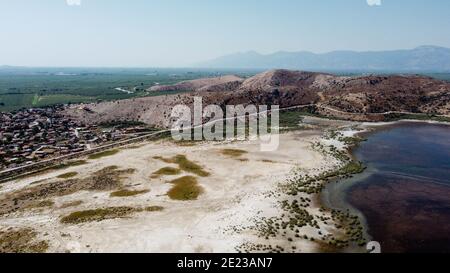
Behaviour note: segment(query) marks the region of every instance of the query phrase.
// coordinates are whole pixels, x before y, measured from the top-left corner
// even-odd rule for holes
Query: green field
[[[176,69],[135,69],[65,68],[0,68],[0,111],[13,111],[23,108],[40,107],[58,104],[117,100],[137,97],[173,94],[178,92],[145,92],[148,88],[157,84],[171,84],[186,80],[230,74],[237,74],[244,77],[252,75],[256,72],[242,71],[227,71]],[[135,92],[130,94],[115,89],[121,88]]]

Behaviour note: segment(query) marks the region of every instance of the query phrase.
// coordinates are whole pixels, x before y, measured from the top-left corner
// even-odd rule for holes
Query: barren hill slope
[[[271,105],[278,105],[286,107],[309,104],[314,104],[316,112],[329,116],[347,119],[369,121],[384,120],[384,112],[407,112],[446,115],[450,115],[450,83],[423,76],[376,76],[342,77],[329,74],[283,70],[273,70],[265,72],[244,80],[234,76],[204,79],[185,82],[170,86],[159,86],[152,89],[156,91],[173,90],[192,90],[191,93],[142,98],[112,102],[106,102],[88,105],[84,108],[72,107],[66,110],[66,115],[90,123],[118,120],[137,120],[153,125],[164,127],[170,126],[170,119],[171,109],[178,104],[192,105],[194,95],[203,97],[204,105],[215,104],[222,106],[242,104]]]
[[[244,80],[242,78],[232,75],[223,76],[213,78],[195,79],[197,80],[184,81],[174,85],[155,86],[150,88],[149,91],[194,91],[198,90],[209,91],[221,91],[228,90],[234,88],[239,85]]]

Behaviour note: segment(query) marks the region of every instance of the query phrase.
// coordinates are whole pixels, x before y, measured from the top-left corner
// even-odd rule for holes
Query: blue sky
[[[450,0],[382,0],[380,5],[368,5],[367,0],[127,0],[81,0],[81,5],[68,5],[66,0],[0,0],[0,64],[34,66],[131,66],[135,67],[184,66],[226,54],[251,50],[265,53],[306,50],[318,53],[335,50],[377,50],[411,48],[421,45],[436,45],[450,47]]]

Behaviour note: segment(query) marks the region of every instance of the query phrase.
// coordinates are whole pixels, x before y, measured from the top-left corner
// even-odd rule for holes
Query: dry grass
[[[95,173],[90,177],[84,180],[88,184],[86,190],[97,191],[103,191],[116,189],[122,185],[122,181],[137,170],[133,169],[127,169],[119,170],[117,166],[111,166],[103,169]]]
[[[158,160],[159,160],[163,161],[167,163],[166,160],[167,162],[167,160],[160,156],[154,156],[153,159]]]
[[[0,215],[11,213],[28,207],[40,201],[54,197],[70,195],[79,191],[111,191],[122,187],[122,181],[135,171],[134,169],[119,170],[116,166],[111,166],[93,173],[91,177],[80,179],[71,179],[49,183],[45,183],[22,189],[8,195],[1,199],[0,200]]]
[[[102,158],[112,156],[120,152],[118,151],[120,150],[115,149],[117,150],[110,150],[94,154],[93,154],[89,156],[88,155],[88,159],[93,160]]]
[[[275,161],[264,159],[265,160],[261,160],[261,162],[266,163],[277,163]]]
[[[36,204],[36,205],[33,207],[38,208],[53,207],[55,203],[53,201],[49,200],[45,200],[43,201],[42,201]]]
[[[79,200],[78,201],[74,201],[66,203],[60,206],[61,209],[63,209],[71,207],[76,207],[84,203],[82,202],[84,201]]]
[[[161,211],[165,208],[157,206],[152,206],[144,208],[122,207],[113,207],[81,211],[77,211],[70,214],[61,218],[61,223],[66,224],[78,224],[92,222],[98,222],[106,220],[121,218],[125,218],[130,216],[135,213],[144,212],[156,212]]]
[[[175,164],[177,164],[181,170],[187,172],[195,174],[202,177],[206,177],[210,175],[210,173],[206,172],[201,166],[187,159],[188,158],[184,155],[178,155],[172,158],[154,157],[154,159],[157,159],[162,161],[166,163]]]
[[[174,142],[177,146],[184,147],[192,147],[197,145],[199,143],[195,141],[176,141]]]
[[[19,209],[23,210],[32,209],[32,210],[36,209],[40,211],[46,208],[51,208],[53,207],[55,203],[53,201],[49,200],[45,200],[43,201],[37,201],[28,203],[27,206],[23,206]]]
[[[68,161],[70,162],[60,164],[49,168],[49,170],[56,170],[67,169],[65,168],[80,166],[88,164],[88,162],[84,160],[77,160],[75,161]]]
[[[248,153],[247,151],[236,149],[225,149],[221,150],[221,153],[226,156],[235,157],[241,157],[243,155]]]
[[[14,230],[9,228],[7,231],[0,231],[0,253],[45,253],[49,246],[47,241],[40,241],[36,239],[37,233],[30,229],[25,228],[23,229]]]
[[[112,192],[110,195],[110,197],[130,197],[147,193],[150,191],[148,190],[135,191],[127,190],[119,190],[121,191]]]
[[[62,179],[67,179],[72,178],[78,175],[78,173],[76,172],[67,172],[69,173],[62,174],[56,177]]]
[[[111,219],[119,218],[123,218],[131,214],[136,212],[136,209],[131,207],[113,207],[109,208],[80,211],[74,212],[67,216],[61,217],[61,223],[66,224],[77,224],[89,222],[101,221]]]
[[[145,207],[145,211],[150,212],[156,212],[163,211],[164,209],[163,207],[159,206],[151,206],[146,208]]]
[[[139,149],[145,146],[145,144],[141,144],[140,145],[136,145],[128,146],[121,149],[123,150],[132,150]]]
[[[181,170],[176,168],[169,167],[165,167],[153,173],[152,177],[167,176],[179,175],[181,172]]]
[[[167,193],[170,198],[174,200],[186,201],[191,200],[196,200],[199,195],[203,193],[203,187],[199,186],[196,178],[191,176],[187,176],[171,181],[170,183],[174,184],[171,190]]]

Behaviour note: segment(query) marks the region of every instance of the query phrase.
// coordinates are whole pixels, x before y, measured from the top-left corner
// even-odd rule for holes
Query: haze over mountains
[[[267,55],[260,54],[253,51],[229,55],[217,58],[197,65],[198,67],[211,68],[264,69],[294,69],[316,71],[336,71],[340,70],[357,71],[394,71],[417,72],[421,71],[438,72],[450,72],[450,49],[448,48],[433,46],[422,46],[408,50],[376,51],[356,52],[358,51],[336,51],[320,54],[305,51],[297,52],[279,52]]]

